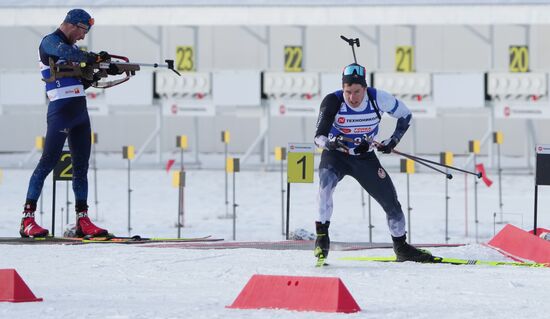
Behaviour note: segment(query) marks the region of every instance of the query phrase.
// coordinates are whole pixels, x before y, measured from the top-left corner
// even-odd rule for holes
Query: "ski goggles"
[[[363,77],[365,76],[365,68],[359,65],[355,65],[349,65],[344,68],[343,73],[344,76],[349,75],[353,75],[355,74],[360,76]]]

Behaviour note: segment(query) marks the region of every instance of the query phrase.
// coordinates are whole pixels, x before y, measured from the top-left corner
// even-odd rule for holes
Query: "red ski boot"
[[[34,216],[34,211],[30,210],[27,210],[27,206],[25,206],[25,211],[23,212],[23,216],[20,227],[20,233],[21,237],[45,237],[48,235],[49,231],[43,228],[36,223]]]
[[[108,235],[108,231],[104,229],[98,227],[92,223],[88,216],[87,211],[83,211],[81,212],[77,212],[76,223],[76,235],[79,237],[83,237],[87,236],[91,237],[106,236]]]

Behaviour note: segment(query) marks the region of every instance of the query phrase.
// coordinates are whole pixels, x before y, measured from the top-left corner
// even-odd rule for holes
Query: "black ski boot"
[[[326,221],[323,225],[321,222],[315,222],[316,228],[316,234],[317,236],[315,244],[314,255],[318,258],[323,260],[327,258],[329,253],[330,245],[330,241],[328,229],[330,225],[330,221]]]
[[[392,237],[393,243],[393,248],[396,255],[396,261],[401,262],[407,261],[411,261],[425,263],[435,262],[434,256],[430,252],[425,250],[419,249],[411,245],[406,242],[406,235],[399,237]]]

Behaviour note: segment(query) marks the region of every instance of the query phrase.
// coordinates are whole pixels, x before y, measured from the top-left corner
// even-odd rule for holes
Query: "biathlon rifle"
[[[356,54],[355,55],[354,45],[357,45],[357,47],[360,47],[360,43],[359,38],[353,38],[349,39],[342,35],[341,34],[340,38],[345,41],[351,46],[354,59],[354,62],[357,63]]]
[[[359,38],[351,38],[351,39],[344,37],[346,36],[341,35],[340,38],[350,45],[352,50],[355,65],[356,64],[358,64],[354,48],[355,46],[360,47],[360,43]],[[381,120],[382,119],[380,111],[378,106],[375,100],[371,98],[367,91],[368,98],[370,101],[376,113],[379,120]]]
[[[51,57],[49,60],[50,72],[50,77],[42,80],[50,83],[60,78],[67,77],[79,77],[87,81],[92,82],[91,86],[97,88],[109,88],[118,85],[127,81],[139,71],[142,67],[165,68],[174,71],[178,76],[182,76],[174,67],[174,60],[165,60],[166,64],[150,63],[131,63],[127,57],[116,55],[110,55],[110,58],[104,61],[92,63],[68,64],[56,64]],[[108,81],[104,80],[110,75],[124,75],[123,77]]]

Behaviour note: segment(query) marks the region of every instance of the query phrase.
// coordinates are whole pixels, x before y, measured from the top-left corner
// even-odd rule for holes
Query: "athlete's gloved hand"
[[[329,140],[327,136],[320,135],[315,137],[314,141],[316,145],[320,148],[321,148],[332,151],[333,150],[338,150],[342,151],[347,152],[348,149],[346,145],[341,141],[337,138],[338,137]]]
[[[107,72],[108,75],[116,75],[124,73],[122,72],[121,72],[116,64],[111,63],[110,65],[109,63],[109,67],[106,72]]]
[[[331,150],[340,150],[347,151],[348,149],[348,148],[343,142],[336,138],[332,140],[329,140],[326,145],[326,149]]]
[[[330,151],[338,151],[346,153],[349,153],[349,149],[347,145],[340,138],[340,136],[335,136],[335,137],[329,140],[328,141],[326,145],[326,149]]]
[[[102,51],[98,53],[90,53],[90,54],[93,58],[93,62],[98,63],[107,61],[111,59],[111,55],[107,52],[106,51]]]
[[[90,86],[95,83],[99,82],[102,78],[100,72],[95,72],[97,73],[94,73],[92,81],[90,82]]]
[[[378,151],[383,153],[388,154],[392,152],[392,151],[398,143],[399,141],[397,138],[392,136],[392,137],[383,141],[377,145],[377,147]]]
[[[111,59],[111,55],[107,52],[105,51],[101,51],[98,53],[99,59],[98,63],[99,62],[102,62],[107,61]]]
[[[369,151],[370,150],[371,142],[366,139],[363,139],[359,145],[354,148],[354,154],[358,155],[363,154]]]
[[[88,79],[82,78],[82,83],[84,87],[85,91],[87,89],[94,84],[100,81],[102,78],[100,74],[100,72],[97,72],[93,74],[91,79]]]

